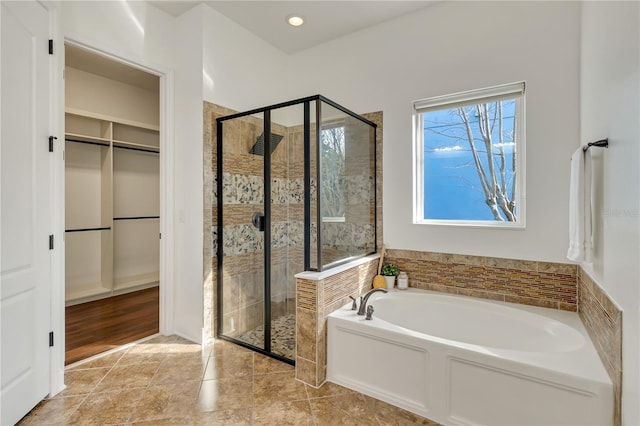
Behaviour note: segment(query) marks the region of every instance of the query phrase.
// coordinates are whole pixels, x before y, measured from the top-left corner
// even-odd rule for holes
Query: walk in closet
[[[91,320],[86,314],[98,303],[125,304],[143,290],[159,287],[160,251],[160,186],[159,77],[75,46],[65,45],[65,266],[66,270],[65,295],[68,317],[78,324]],[[75,335],[84,340],[83,331],[71,329],[67,318],[67,341]],[[112,338],[114,318],[110,318],[109,330],[98,333],[103,340]],[[156,306],[148,307],[157,325],[157,296],[151,299]],[[143,337],[139,331],[131,339]],[[126,330],[128,325],[123,323],[120,328]],[[135,309],[141,311],[139,303]]]

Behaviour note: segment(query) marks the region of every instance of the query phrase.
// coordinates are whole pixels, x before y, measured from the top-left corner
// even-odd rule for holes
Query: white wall
[[[203,235],[203,162],[202,76],[202,11],[205,7],[201,5],[191,9],[176,19],[174,65],[176,73],[175,114],[176,135],[174,156],[175,160],[175,251],[174,255],[176,284],[174,288],[175,326],[176,333],[195,341],[200,341],[202,337],[203,315],[202,249]]]
[[[581,141],[586,142],[608,137],[611,147],[599,153],[603,176],[598,202],[594,207],[594,217],[598,229],[593,274],[597,281],[619,305],[623,311],[623,424],[640,425],[640,341],[640,190],[640,49],[640,2],[610,2],[602,1],[582,3],[581,50]]]
[[[579,34],[580,6],[575,2],[440,2],[418,12],[336,40],[292,56],[288,66],[292,97],[320,93],[354,111],[361,113],[382,110],[384,114],[383,192],[384,240],[389,247],[396,248],[512,258],[565,262],[568,241],[568,206],[569,160],[578,143],[579,127]],[[522,80],[526,81],[527,226],[525,231],[412,225],[412,143],[411,126],[412,100]]]
[[[203,22],[203,68],[202,75],[204,100],[239,111],[243,111],[289,100],[287,92],[288,83],[285,74],[288,56],[283,53],[218,12],[208,7],[203,7],[201,11]]]

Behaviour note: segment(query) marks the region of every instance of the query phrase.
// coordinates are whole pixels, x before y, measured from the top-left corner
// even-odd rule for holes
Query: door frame
[[[174,70],[153,63],[112,46],[104,46],[97,42],[76,34],[64,34],[62,30],[57,7],[52,14],[54,36],[55,53],[52,90],[55,94],[52,107],[52,127],[61,147],[64,140],[65,94],[64,69],[65,63],[63,54],[64,44],[68,43],[155,75],[160,78],[160,179],[160,284],[159,332],[164,335],[173,334],[175,329],[174,314],[174,219],[173,208],[175,195],[174,172]],[[65,331],[65,251],[64,240],[65,218],[65,167],[62,149],[56,149],[53,169],[53,178],[52,201],[54,228],[60,242],[60,248],[54,256],[52,268],[53,277],[51,302],[52,329],[58,337],[51,355],[51,396],[64,389]]]

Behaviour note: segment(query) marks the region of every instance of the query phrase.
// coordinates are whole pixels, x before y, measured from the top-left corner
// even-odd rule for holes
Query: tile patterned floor
[[[218,341],[210,346],[202,347],[175,336],[161,336],[69,369],[65,373],[66,389],[55,397],[43,401],[22,420],[19,425],[265,425],[438,425],[436,423],[372,398],[331,383],[315,389],[295,380],[293,367],[228,342]]]
[[[292,360],[295,360],[295,347],[296,319],[295,314],[287,314],[276,318],[272,321],[271,328],[271,352]],[[237,337],[237,339],[258,347],[263,347],[264,335],[263,324],[244,334]]]

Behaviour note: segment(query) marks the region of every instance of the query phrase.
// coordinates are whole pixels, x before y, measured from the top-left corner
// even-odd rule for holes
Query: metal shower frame
[[[335,262],[323,267],[322,258],[322,245],[320,197],[321,167],[320,137],[323,102],[366,124],[373,128],[373,155],[374,165],[377,164],[376,141],[377,125],[357,114],[323,96],[318,94],[222,117],[216,119],[217,129],[217,163],[217,242],[217,314],[218,318],[217,337],[226,340],[295,366],[295,361],[271,352],[271,204],[270,200],[271,188],[271,111],[277,109],[303,104],[304,118],[304,237],[304,270],[318,272],[338,266],[357,258],[377,252],[377,207],[374,208],[374,251]],[[222,273],[224,255],[223,250],[223,173],[223,126],[225,121],[231,120],[260,113],[263,113],[264,157],[263,171],[264,243],[263,251],[264,273],[264,348],[257,347],[237,339],[222,334],[224,312],[222,292],[224,284]],[[311,102],[316,102],[315,116],[316,158],[316,177],[318,196],[316,197],[317,213],[316,221],[317,267],[311,268],[311,146],[310,142],[311,120]],[[377,206],[377,174],[375,165],[373,169],[374,192],[374,205]]]

